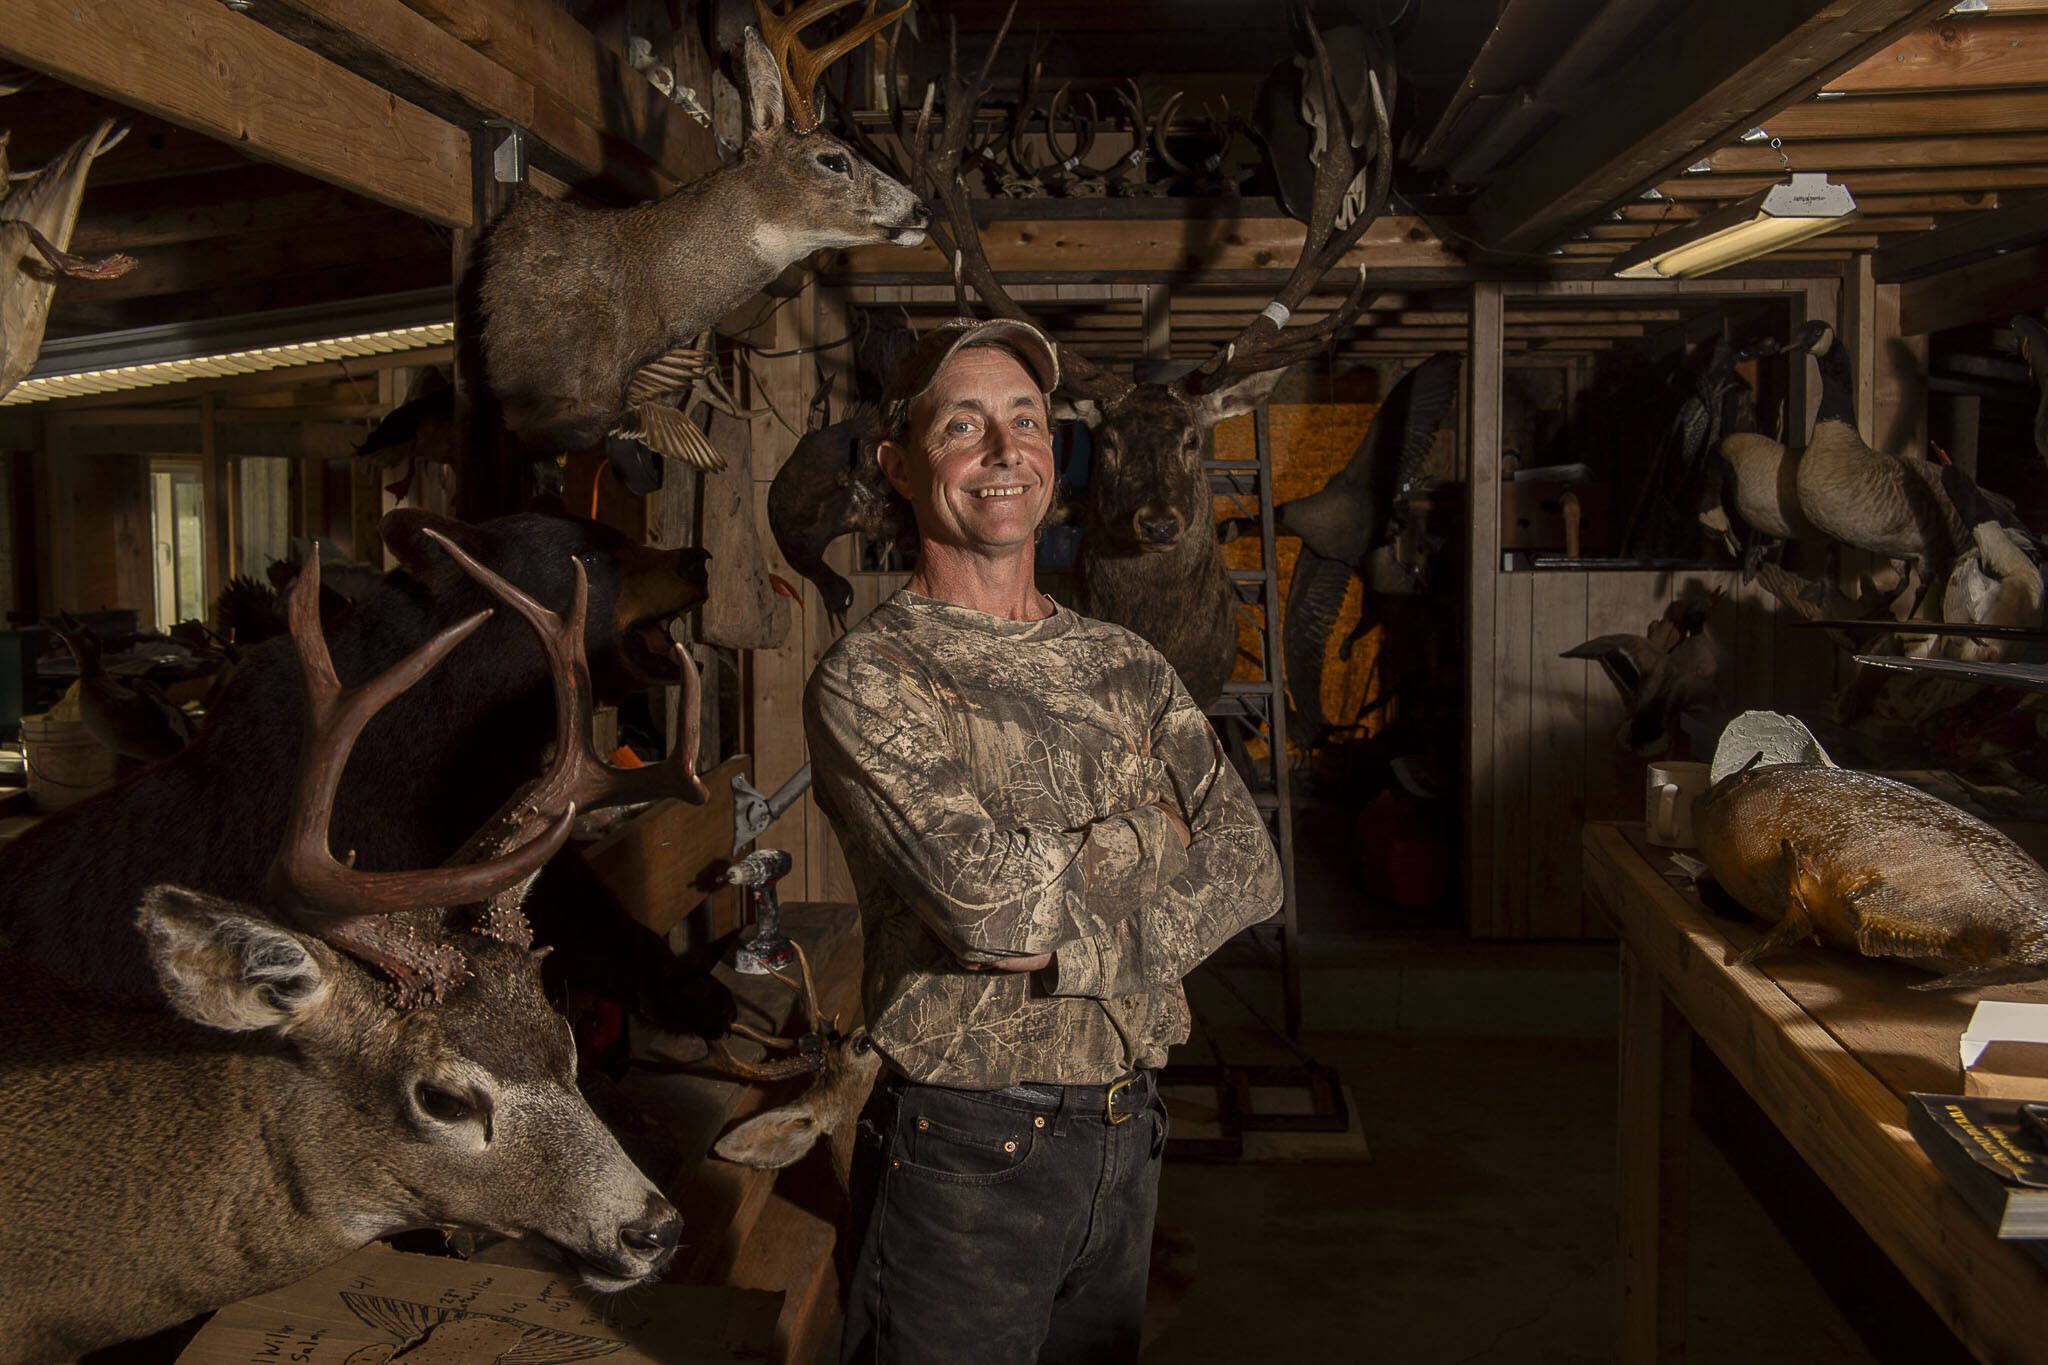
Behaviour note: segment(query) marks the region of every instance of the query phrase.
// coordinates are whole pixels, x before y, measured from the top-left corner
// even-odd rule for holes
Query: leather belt
[[[1066,1085],[1023,1083],[986,1093],[996,1097],[1051,1108],[1058,1108],[1064,1099],[1072,1112],[1082,1114],[1098,1113],[1111,1127],[1125,1123],[1148,1106],[1156,1089],[1156,1071],[1139,1069],[1115,1081],[1102,1084]]]

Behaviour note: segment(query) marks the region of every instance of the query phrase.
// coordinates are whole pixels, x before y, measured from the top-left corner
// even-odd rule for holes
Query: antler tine
[[[334,937],[398,977],[404,991],[410,978],[432,997],[448,984],[446,962],[424,960],[431,948],[409,956],[406,950],[385,943],[380,957],[356,937],[339,932],[349,921],[399,912],[480,901],[532,877],[568,836],[574,812],[565,813],[538,838],[507,856],[471,865],[414,871],[364,872],[336,861],[329,845],[329,827],[336,793],[352,747],[370,718],[392,699],[413,685],[492,615],[487,609],[444,629],[392,667],[363,685],[343,688],[333,668],[318,616],[320,576],[316,543],[287,604],[290,632],[306,684],[308,716],[286,833],[267,876],[270,895],[282,909],[324,937]]]
[[[782,74],[791,125],[799,134],[814,131],[821,121],[814,101],[818,80],[827,67],[906,14],[914,0],[905,0],[900,7],[877,16],[877,0],[869,0],[865,17],[851,29],[816,49],[805,48],[798,37],[802,29],[852,4],[855,0],[807,0],[786,13],[770,7],[766,0],[754,0],[759,29]]]
[[[1370,299],[1364,268],[1341,305],[1317,323],[1281,337],[1288,320],[1321,279],[1342,260],[1384,208],[1391,193],[1393,150],[1388,113],[1378,73],[1369,62],[1359,99],[1347,104],[1340,99],[1330,59],[1319,31],[1303,4],[1294,12],[1312,50],[1328,123],[1323,159],[1317,171],[1301,256],[1271,304],[1182,383],[1196,393],[1227,376],[1280,368],[1313,355],[1354,321]],[[1364,205],[1343,230],[1334,228],[1346,196],[1367,158],[1373,167]],[[1372,140],[1359,156],[1358,125],[1368,103],[1372,113]]]
[[[606,762],[593,746],[591,681],[584,643],[589,578],[580,560],[572,560],[576,584],[567,615],[555,613],[475,559],[437,531],[425,531],[465,571],[527,620],[540,638],[555,686],[557,731],[555,756],[546,775],[528,792],[524,805],[539,812],[560,807],[589,810],[674,796],[693,804],[705,804],[709,795],[694,771],[701,723],[698,714],[700,679],[685,650],[675,649],[683,668],[684,742],[661,764],[639,769],[619,769]]]
[[[817,994],[814,978],[802,945],[792,938],[789,942],[798,962],[801,984],[791,981],[778,969],[770,966],[769,971],[776,979],[798,993],[804,1005],[811,1032],[823,1034],[826,1023]]]

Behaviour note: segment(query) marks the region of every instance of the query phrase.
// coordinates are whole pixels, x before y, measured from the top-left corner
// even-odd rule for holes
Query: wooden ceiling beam
[[[1895,283],[1951,269],[1971,261],[2048,240],[2048,194],[2024,202],[2012,203],[1996,214],[1982,216],[1949,225],[1881,248],[1873,261],[1873,270],[1878,283]]]
[[[1133,219],[1101,220],[1004,220],[981,227],[980,236],[990,266],[996,271],[1139,270],[1289,269],[1300,256],[1306,228],[1292,218],[1239,220]],[[1332,274],[1332,282],[1358,266],[1452,267],[1463,263],[1418,218],[1387,216],[1374,223]],[[835,278],[932,272],[951,276],[951,265],[929,240],[919,249],[879,246],[823,253],[820,273]]]
[[[1945,0],[1724,0],[1714,5],[1689,6],[1607,84],[1589,94],[1579,111],[1554,126],[1477,197],[1471,212],[1480,240],[1503,252],[1524,253],[1543,249],[1595,214],[1669,177],[1707,148],[1735,139],[1764,113],[1804,97],[1899,33],[1947,8]]]
[[[538,118],[553,104],[589,128],[614,135],[646,153],[675,181],[690,180],[719,164],[710,130],[699,127],[628,64],[622,54],[602,41],[558,3],[527,0],[404,0],[406,7],[534,88]],[[708,83],[699,88],[708,108]],[[344,0],[316,0],[340,8]],[[373,0],[346,0],[349,5]],[[390,53],[403,58],[403,48]]]
[[[296,188],[279,193],[236,193],[233,182],[239,178],[231,175],[204,177],[210,183],[206,194],[170,193],[182,181],[166,187],[160,207],[111,213],[101,209],[98,195],[89,196],[71,242],[71,250],[88,254],[115,251],[139,252],[207,239],[330,223],[362,214],[368,206],[362,199],[336,187],[291,177]],[[269,167],[255,167],[250,170],[266,177],[282,174]]]
[[[1921,214],[1966,214],[1998,209],[2000,202],[1999,192],[1991,191],[1974,193],[1902,194],[1855,194],[1858,206],[1872,216],[1887,217]],[[1625,206],[1622,211],[1628,221],[1673,222],[1689,221],[1712,208],[1713,200],[1666,201],[1660,202],[1639,202]],[[1730,202],[1741,195],[1729,195],[1722,202]]]
[[[285,165],[445,226],[467,226],[472,219],[470,135],[210,0],[152,0],[148,3],[77,6],[69,0],[9,0],[7,20],[0,24],[0,56],[203,133],[226,140],[249,155]]]
[[[2048,133],[2048,101],[2037,92],[1969,91],[1940,91],[1886,96],[1859,96],[1807,101],[1773,114],[1763,125],[1768,133],[1788,140],[1951,137],[2003,133]]]
[[[144,252],[133,269],[118,279],[95,282],[89,292],[94,300],[104,302],[215,288],[247,280],[275,280],[302,272],[415,256],[446,249],[444,239],[431,227],[407,215],[382,211],[280,230],[201,240]]]
[[[1948,17],[1903,36],[1862,63],[1828,82],[1827,89],[1863,94],[1996,89],[2048,85],[2048,16],[2011,16],[1995,13],[1981,16]]]
[[[1991,193],[2004,190],[2048,187],[2048,165],[1951,168],[1931,165],[1923,168],[1855,171],[1839,177],[1859,200],[1866,194]],[[1657,187],[1668,198],[1683,201],[1736,198],[1754,194],[1784,180],[1782,172],[1775,175],[1687,175],[1666,180]]]
[[[2004,319],[2013,314],[2048,307],[2048,245],[2038,245],[1913,280],[1899,285],[1900,331],[1907,335],[1918,335],[1976,322]]]
[[[1984,134],[1952,137],[1847,139],[1786,143],[1783,150],[1795,170],[1834,173],[1924,167],[1956,168],[2004,165],[2048,166],[2048,134]],[[1701,175],[1729,174],[1766,175],[1783,167],[1778,151],[1765,144],[1739,144],[1718,149],[1709,156],[1713,168]]]
[[[642,197],[651,197],[718,164],[711,136],[670,107],[674,117],[646,115],[638,140],[611,133],[603,121],[591,120],[399,0],[252,0],[251,17],[333,62],[459,126],[476,127],[489,118],[507,119],[530,132],[529,160],[556,176],[575,182],[604,179]],[[585,77],[630,81],[626,98],[652,92],[643,78],[623,64],[604,61],[609,50],[600,46]],[[597,41],[585,31],[580,44],[590,48]],[[572,86],[580,73],[570,72],[560,78]],[[608,104],[600,99],[591,106],[603,111]]]

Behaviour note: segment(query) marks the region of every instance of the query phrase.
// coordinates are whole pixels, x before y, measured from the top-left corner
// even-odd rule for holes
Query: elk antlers
[[[1183,382],[1191,392],[1201,392],[1235,376],[1280,368],[1311,357],[1355,320],[1368,301],[1364,269],[1342,305],[1315,324],[1281,338],[1289,318],[1322,279],[1347,254],[1386,205],[1391,192],[1393,148],[1380,74],[1369,68],[1355,99],[1347,104],[1340,97],[1329,54],[1304,4],[1298,2],[1293,14],[1315,58],[1309,79],[1316,83],[1326,120],[1323,156],[1317,168],[1302,253],[1284,284],[1264,311]],[[1369,167],[1370,177],[1362,205],[1343,228],[1338,226],[1349,192]],[[1370,141],[1365,141],[1367,113],[1371,115]]]
[[[798,39],[801,29],[848,6],[854,0],[810,0],[784,11],[782,4],[794,4],[794,0],[777,0],[777,8],[771,8],[767,0],[754,0],[759,30],[782,76],[786,106],[793,131],[805,135],[819,127],[822,118],[816,104],[816,88],[822,72],[840,58],[903,17],[911,7],[912,0],[887,13],[876,15],[877,0],[869,0],[864,18],[851,29],[817,49],[806,49]]]

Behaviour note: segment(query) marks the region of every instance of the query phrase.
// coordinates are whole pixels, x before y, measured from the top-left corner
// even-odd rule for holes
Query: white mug
[[[1645,815],[1648,842],[1661,847],[1688,848],[1695,846],[1693,815],[1694,802],[1710,786],[1710,767],[1704,762],[1670,761],[1648,765],[1645,779]]]

